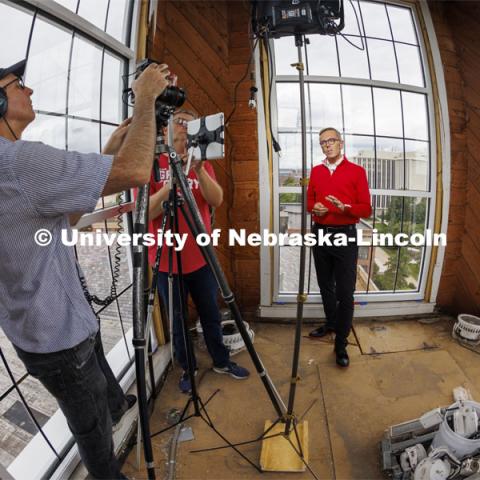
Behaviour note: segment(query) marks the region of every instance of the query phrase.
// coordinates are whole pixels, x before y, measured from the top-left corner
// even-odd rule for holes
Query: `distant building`
[[[356,156],[352,157],[352,161],[360,165],[365,168],[370,188],[393,190],[416,190],[425,191],[428,187],[428,153],[414,151],[405,153],[405,159],[403,152],[394,152],[382,151],[377,153],[377,157],[375,159],[375,151],[370,149],[360,150]],[[375,206],[377,215],[388,208],[390,197],[386,196],[376,195]]]

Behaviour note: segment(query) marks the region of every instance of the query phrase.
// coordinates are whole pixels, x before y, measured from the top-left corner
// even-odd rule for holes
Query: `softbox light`
[[[311,34],[334,35],[340,32],[344,26],[344,15],[343,0],[274,0],[268,1],[252,0],[252,14],[253,30],[257,36],[267,35],[272,38],[302,34]]]

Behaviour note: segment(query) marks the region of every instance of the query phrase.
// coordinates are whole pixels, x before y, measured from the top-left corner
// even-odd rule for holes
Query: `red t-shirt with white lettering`
[[[190,230],[183,214],[178,209],[178,214],[179,234],[188,233],[184,248],[180,251],[182,264],[182,273],[191,273],[203,267],[206,263],[194,236]],[[187,180],[196,202],[202,219],[205,225],[207,233],[211,234],[211,222],[209,205],[204,198],[200,190],[199,182],[193,168],[191,168],[188,175]],[[161,189],[166,181],[169,180],[170,174],[167,155],[162,154],[158,160],[160,175],[160,182],[156,182],[152,173],[150,184],[150,196]],[[157,237],[157,231],[161,229],[163,214],[149,222],[149,232],[154,234],[156,241]],[[162,254],[160,262],[160,271],[164,272],[168,272],[168,249],[165,245],[162,250]],[[149,265],[154,266],[157,249],[157,244],[148,248]],[[208,162],[204,162],[204,168],[211,178],[215,179],[215,174],[213,168]],[[173,273],[178,273],[177,264],[176,252],[173,250]],[[167,220],[166,231],[170,230]],[[188,208],[184,203],[186,212],[188,215]],[[178,189],[179,196],[182,195],[180,189]]]

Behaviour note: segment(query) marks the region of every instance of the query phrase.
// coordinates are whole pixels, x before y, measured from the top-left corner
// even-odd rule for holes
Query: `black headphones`
[[[0,87],[0,120],[4,117],[7,112],[8,106],[8,98],[5,89]]]

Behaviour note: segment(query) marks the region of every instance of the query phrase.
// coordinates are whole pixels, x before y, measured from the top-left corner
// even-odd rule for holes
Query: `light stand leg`
[[[213,246],[210,244],[200,249],[211,269],[216,279],[224,300],[231,310],[234,320],[257,371],[262,381],[273,406],[279,417],[283,417],[286,408],[280,396],[261,361],[252,343],[244,324],[240,311],[216,256]],[[188,185],[181,166],[181,161],[174,152],[170,156],[170,163],[174,174],[184,198],[191,217],[190,219],[183,206],[181,208],[190,229],[193,235],[197,236],[201,233],[207,233],[200,215],[193,196]]]

